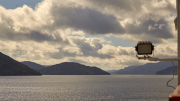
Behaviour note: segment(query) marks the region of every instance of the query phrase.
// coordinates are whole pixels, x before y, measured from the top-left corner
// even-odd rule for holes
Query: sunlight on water
[[[166,87],[166,82],[173,76],[145,75],[118,75],[96,76],[82,76],[84,75],[78,76],[74,76],[60,75],[58,76],[1,76],[0,79],[0,101],[6,100],[19,101],[145,101],[143,100],[150,101],[168,101],[168,97],[174,90],[171,88]],[[177,77],[175,77],[175,78],[170,84],[174,86],[177,86]]]

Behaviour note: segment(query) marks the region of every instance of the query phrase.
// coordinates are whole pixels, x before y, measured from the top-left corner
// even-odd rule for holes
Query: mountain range
[[[0,52],[0,76],[4,76],[9,75],[7,76],[13,75],[42,75],[40,74],[47,75],[110,75],[110,73],[107,72],[102,70],[102,69],[95,67],[85,66],[85,65],[73,62],[66,62],[50,66],[46,66],[40,65],[36,63],[28,61],[20,62],[19,62],[4,54]],[[110,70],[111,74],[119,75],[119,74],[128,75],[153,75],[158,74],[156,75],[163,74],[172,74],[172,63],[170,62],[160,62],[156,63],[148,63],[143,65],[137,66],[133,66],[125,67],[124,69],[116,70]],[[174,62],[175,65],[177,65],[177,62]],[[176,67],[177,69],[177,66]]]
[[[70,62],[66,62],[58,64],[51,66],[43,66],[33,62],[28,61],[20,62],[19,62],[4,54],[0,52],[0,76],[22,76],[29,75],[27,76],[34,75],[68,75],[110,75],[110,73],[104,71],[96,67],[92,67],[83,65],[78,63]]]
[[[33,62],[27,61],[23,61],[25,62],[20,62],[22,63],[37,71],[39,71],[41,74],[46,75],[110,75],[110,73],[104,71],[96,67],[92,67],[83,65],[78,63],[72,62],[66,62],[50,66],[46,67],[48,66],[43,66]]]
[[[98,73],[96,74],[93,70],[93,74],[91,70],[89,72],[89,66],[86,66],[78,63],[70,62],[66,62],[59,64],[58,64],[51,66],[46,66],[40,65],[36,63],[28,61],[24,61],[23,64],[25,64],[31,68],[37,71],[38,71],[44,75],[98,75]],[[143,65],[137,66],[130,66],[123,68],[125,69],[115,70],[110,70],[106,72],[100,69],[101,71],[108,75],[107,72],[113,75],[156,75],[154,74],[160,75],[164,75],[172,73],[172,67],[171,69],[167,69],[168,66],[172,66],[172,63],[170,62],[159,62],[157,63],[148,63]],[[175,63],[176,66],[177,64],[177,62],[173,62]],[[90,67],[90,68],[94,70],[93,67]],[[104,75],[102,74],[101,74],[99,75]],[[96,68],[97,70],[97,67]]]
[[[175,67],[175,74],[177,74],[177,64],[176,66],[172,67],[174,66],[170,67],[165,68],[167,69],[161,70],[156,72],[156,75],[172,75],[173,74],[173,70]]]
[[[113,72],[111,72],[111,74],[118,75],[120,74],[123,75],[121,74],[126,75],[155,75],[156,73],[157,72],[173,65],[172,63],[168,61],[169,62],[164,62],[152,63],[148,63],[143,65],[137,66],[132,66],[126,67],[123,69],[118,70]],[[177,63],[175,60],[174,64],[177,65]]]

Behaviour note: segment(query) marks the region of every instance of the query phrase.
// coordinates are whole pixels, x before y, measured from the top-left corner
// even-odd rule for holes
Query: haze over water
[[[166,87],[166,82],[173,76],[169,75],[168,76],[150,75],[108,75],[104,76],[86,75],[58,75],[50,76],[45,75],[41,76],[0,76],[0,100],[3,101],[7,100],[18,101],[145,101],[143,100],[150,101],[168,101],[168,97],[174,90],[171,88]],[[177,76],[170,84],[176,87],[177,85]]]

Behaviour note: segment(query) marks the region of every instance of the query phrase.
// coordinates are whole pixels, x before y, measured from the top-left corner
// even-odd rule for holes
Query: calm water
[[[166,82],[173,76],[167,76],[145,75],[118,75],[96,76],[72,76],[68,75],[68,76],[63,75],[57,76],[48,76],[44,75],[46,76],[1,76],[0,79],[0,101],[5,101],[3,100],[10,101],[168,101],[168,97],[174,90],[171,88],[166,87]],[[175,77],[175,79],[170,84],[174,85],[172,86],[177,86],[177,77]]]

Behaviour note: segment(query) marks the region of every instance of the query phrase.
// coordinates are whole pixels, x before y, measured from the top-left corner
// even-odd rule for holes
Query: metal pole
[[[179,0],[176,0],[177,16],[177,23],[178,31],[177,29],[178,33],[178,40],[177,38],[178,42],[177,44],[178,46],[178,58],[180,58],[180,24],[179,26],[180,22],[180,10],[179,6],[180,8],[179,3],[180,3]],[[178,85],[180,85],[180,61],[178,61]]]

